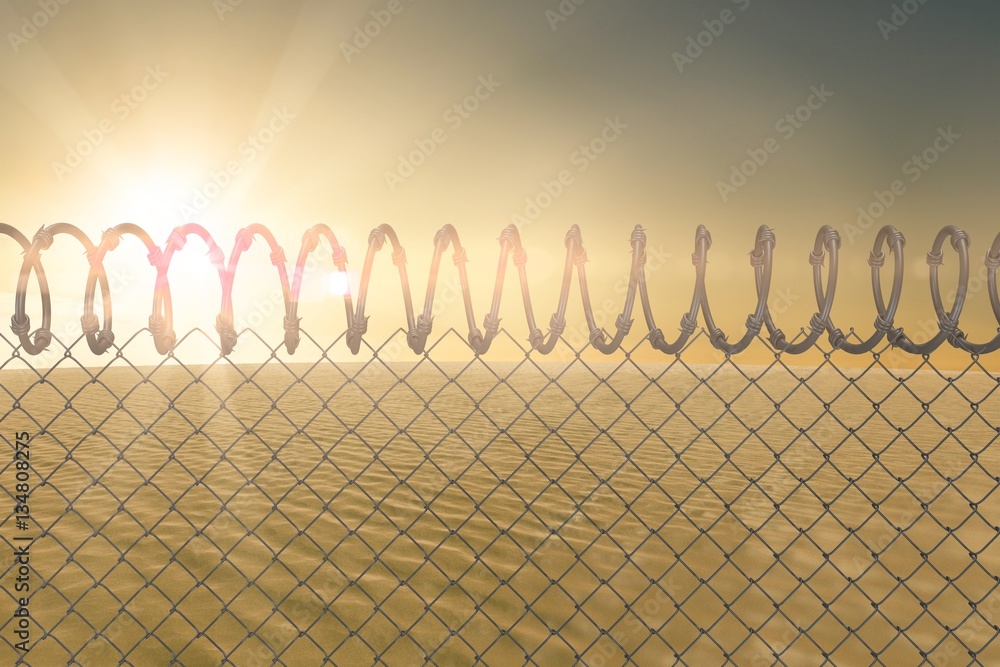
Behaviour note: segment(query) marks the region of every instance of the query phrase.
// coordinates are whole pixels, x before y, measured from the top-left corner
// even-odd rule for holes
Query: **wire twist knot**
[[[114,228],[104,229],[102,236],[102,242],[109,252],[117,248],[121,239],[121,234]]]
[[[692,316],[690,312],[685,312],[680,321],[680,330],[685,336],[689,336],[693,334],[697,327],[697,323],[696,318]]]
[[[88,312],[81,316],[81,329],[84,334],[89,335],[95,334],[99,331],[100,323],[96,314],[92,312]]]
[[[11,317],[11,330],[16,336],[21,337],[27,335],[30,330],[30,318],[26,313],[20,315],[16,314]]]
[[[639,244],[644,246],[647,241],[646,235],[644,229],[640,225],[636,225],[636,227],[634,228],[630,238],[630,244]]]
[[[245,251],[252,245],[253,239],[253,233],[248,228],[244,227],[239,230],[236,235],[235,242],[234,251],[239,252]]]
[[[720,327],[715,327],[710,334],[710,340],[714,347],[721,350],[727,344],[727,337]]]
[[[342,267],[348,263],[346,251],[343,246],[338,244],[333,251],[332,259],[335,265],[339,267]]]
[[[171,247],[178,251],[182,251],[187,242],[187,238],[186,234],[182,233],[179,229],[175,228],[169,235],[167,243],[167,248]]]
[[[225,255],[223,250],[218,245],[213,243],[209,249],[208,254],[210,261],[215,267],[224,268],[225,262]]]
[[[762,245],[769,245],[773,248],[776,244],[776,238],[772,229],[768,227],[764,227],[760,232],[758,238],[758,242]]]
[[[493,337],[499,330],[500,323],[502,318],[489,312],[484,318],[484,327],[488,336]]]
[[[163,256],[163,250],[158,246],[154,246],[147,254],[148,263],[155,268],[158,268]]]
[[[877,331],[883,334],[889,334],[894,330],[892,321],[886,319],[881,313],[876,316],[874,323],[874,326]]]
[[[318,247],[319,241],[319,232],[313,228],[304,231],[302,243],[303,247],[307,253],[311,253]]]
[[[46,250],[51,247],[54,239],[52,233],[48,231],[45,227],[41,227],[34,236],[33,241],[38,246],[40,250]]]
[[[665,337],[662,331],[659,327],[656,327],[651,330],[648,337],[652,345],[657,348],[665,344]]]
[[[283,266],[286,262],[286,257],[283,248],[279,246],[273,250],[270,254],[270,262],[275,266]]]
[[[113,345],[115,338],[114,333],[108,329],[102,329],[98,334],[97,339],[98,345],[101,350],[107,350]]]
[[[814,313],[810,319],[809,326],[813,334],[817,335],[822,334],[822,332],[826,330],[826,323],[819,313]]]

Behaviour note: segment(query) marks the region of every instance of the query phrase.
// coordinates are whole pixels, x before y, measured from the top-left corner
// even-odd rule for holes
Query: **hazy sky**
[[[878,226],[893,224],[906,235],[907,276],[898,323],[915,332],[933,319],[924,257],[938,228],[953,223],[969,231],[974,277],[1000,224],[1000,6],[992,0],[814,1],[398,0],[363,2],[193,0],[169,2],[0,0],[0,220],[30,233],[42,225],[71,221],[92,235],[123,220],[141,223],[161,244],[175,225],[200,221],[228,252],[237,229],[253,222],[268,224],[293,258],[304,230],[319,221],[330,225],[348,250],[355,293],[370,229],[383,222],[393,225],[407,248],[416,306],[421,309],[435,230],[453,223],[467,246],[478,322],[489,306],[501,230],[520,214],[538,323],[545,327],[555,307],[567,229],[578,223],[589,252],[588,275],[596,308],[610,327],[623,296],[615,286],[628,270],[630,230],[642,224],[659,259],[649,277],[657,322],[672,337],[694,284],[690,258],[696,226],[704,223],[715,237],[709,264],[709,292],[719,324],[736,339],[755,300],[748,255],[758,225],[773,226],[777,239],[773,310],[781,327],[795,332],[815,310],[808,254],[819,226],[831,224],[845,236],[834,323],[868,336],[875,315],[866,260]],[[178,333],[199,325],[213,334],[220,289],[194,237],[171,270]],[[145,324],[151,304],[153,274],[136,242],[128,240],[106,263],[119,278],[114,301],[118,341]],[[55,302],[56,335],[78,319],[86,263],[71,239],[61,239],[45,256]],[[237,318],[253,320],[274,341],[281,324],[265,302],[278,282],[263,248],[252,249],[237,276]],[[385,252],[378,257],[369,311],[372,343],[405,322],[396,271]],[[344,330],[340,298],[323,294],[323,271],[316,271],[304,288],[303,327],[326,341]],[[996,330],[983,280],[975,281],[962,323],[976,341],[988,339]],[[11,314],[19,255],[12,242],[3,241],[0,296]],[[514,278],[505,291],[504,326],[522,341],[528,336]],[[461,302],[442,305],[433,336],[449,324],[466,333]],[[865,229],[857,213],[892,192],[893,202]],[[568,316],[570,333],[584,321],[575,283]],[[949,292],[957,263],[949,248],[943,275]],[[447,284],[456,273],[446,260],[440,281]],[[629,341],[643,336],[641,311]],[[37,295],[29,297],[38,323]]]

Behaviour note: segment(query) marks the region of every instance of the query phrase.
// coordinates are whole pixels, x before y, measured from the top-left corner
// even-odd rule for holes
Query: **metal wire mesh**
[[[0,365],[0,435],[13,451],[1,470],[13,511],[4,524],[4,540],[14,557],[5,562],[0,657],[4,663],[105,665],[524,664],[649,665],[997,664],[1000,660],[1000,530],[999,379],[979,359],[1000,347],[1000,337],[971,343],[957,324],[969,289],[969,239],[956,226],[942,229],[927,256],[937,330],[919,344],[894,324],[903,277],[903,236],[890,226],[878,231],[869,260],[877,316],[870,338],[839,330],[832,321],[840,240],[834,229],[822,227],[809,257],[818,308],[807,329],[788,341],[768,310],[774,234],[761,226],[751,256],[758,301],[739,340],[731,343],[713,319],[704,277],[711,237],[700,227],[695,240],[696,289],[677,338],[669,343],[652,316],[645,272],[645,233],[635,228],[626,301],[610,336],[598,326],[588,292],[582,235],[569,231],[559,304],[545,335],[536,324],[526,277],[527,254],[515,227],[504,229],[493,301],[480,331],[473,315],[464,250],[450,225],[437,233],[423,313],[414,311],[401,244],[387,225],[372,231],[356,304],[345,294],[346,333],[329,345],[300,330],[297,308],[305,260],[326,237],[339,272],[347,255],[324,224],[307,230],[290,280],[283,251],[265,227],[241,229],[229,260],[204,228],[191,224],[175,230],[161,250],[140,227],[120,224],[95,244],[71,224],[40,229],[31,241],[11,226],[0,230],[24,249],[6,358]],[[224,290],[215,332],[174,333],[167,268],[192,233],[204,239]],[[276,345],[251,328],[235,331],[231,291],[240,257],[257,235],[268,242],[284,295],[284,339]],[[102,259],[128,233],[144,242],[157,278],[149,327],[120,342],[111,330],[111,300]],[[80,337],[65,341],[51,332],[51,304],[41,256],[59,234],[76,236],[90,259]],[[365,339],[367,287],[375,255],[389,241],[403,288],[407,326],[376,349]],[[431,336],[438,261],[452,245],[469,329]],[[517,269],[528,330],[526,341],[500,327],[499,309],[508,254]],[[578,278],[586,321],[584,350],[570,348],[563,334],[573,272]],[[958,286],[947,309],[936,273],[948,240],[959,257]],[[990,302],[1000,322],[1000,235],[984,256]],[[32,273],[41,289],[42,325],[32,333],[25,307]],[[955,372],[936,368],[931,354],[946,342],[967,357]],[[150,334],[161,357],[155,365],[135,365],[141,340]],[[638,302],[648,333],[632,347],[624,344]],[[894,275],[888,299],[882,293],[883,248],[893,253]],[[766,351],[767,365],[737,362],[736,354],[756,345]],[[212,364],[195,363],[195,348],[208,344],[219,352]],[[237,342],[258,364],[237,364],[230,355]],[[50,369],[32,361],[47,348],[60,354]],[[897,369],[898,351],[911,354],[917,369]],[[637,349],[662,352],[658,362],[637,361]],[[789,356],[811,353],[818,362],[792,366]],[[98,285],[102,289],[103,324],[93,309]],[[107,363],[86,366],[83,345]],[[20,596],[22,577],[30,583],[30,606]],[[462,349],[464,362],[443,360]]]
[[[546,335],[536,324],[527,275],[527,255],[516,224],[504,228],[498,239],[501,249],[491,305],[480,330],[476,324],[467,272],[467,254],[453,225],[446,225],[436,232],[423,312],[416,315],[406,265],[406,252],[392,226],[382,224],[370,233],[355,309],[348,280],[344,279],[343,301],[347,323],[346,341],[351,353],[357,354],[369,323],[365,311],[374,258],[389,242],[403,292],[407,330],[407,346],[420,355],[433,329],[433,302],[441,259],[448,247],[453,247],[453,260],[459,274],[470,347],[478,353],[487,353],[500,327],[499,311],[509,255],[517,270],[531,349],[548,355],[563,332],[573,273],[577,275],[590,346],[607,355],[620,349],[632,327],[634,306],[638,297],[652,349],[674,355],[688,343],[697,328],[700,312],[713,347],[729,355],[741,352],[766,328],[772,348],[791,355],[809,351],[826,331],[831,346],[849,354],[867,354],[884,342],[912,354],[930,354],[946,343],[970,354],[987,354],[1000,349],[1000,332],[983,343],[972,342],[958,324],[970,287],[970,238],[954,224],[940,229],[926,257],[937,331],[931,339],[919,344],[894,324],[903,286],[905,236],[889,224],[882,227],[875,236],[868,261],[876,315],[873,334],[862,340],[852,327],[847,334],[832,321],[839,267],[840,234],[827,224],[819,228],[809,259],[818,310],[809,321],[809,333],[791,342],[774,321],[767,304],[771,294],[775,235],[769,227],[759,226],[750,258],[758,300],[739,339],[733,343],[716,323],[709,301],[705,274],[712,238],[706,227],[698,226],[692,258],[697,278],[690,306],[679,320],[680,333],[671,343],[655,322],[646,280],[646,232],[637,224],[628,240],[632,251],[625,301],[610,337],[596,322],[585,270],[588,257],[580,229],[574,225],[565,236],[566,253],[558,304]],[[284,347],[292,354],[300,343],[298,304],[305,264],[325,238],[338,273],[346,277],[347,253],[326,224],[317,224],[305,231],[290,282],[284,250],[267,227],[256,223],[238,231],[229,259],[206,228],[192,222],[173,229],[162,249],[141,226],[126,222],[104,231],[98,244],[73,224],[60,223],[40,228],[31,241],[17,229],[0,222],[0,235],[13,239],[23,250],[11,327],[25,353],[38,356],[51,343],[51,299],[41,257],[60,234],[73,237],[85,250],[89,263],[81,325],[91,351],[99,355],[110,350],[115,338],[112,328],[112,296],[104,260],[126,234],[141,240],[156,278],[149,328],[158,352],[166,355],[176,344],[168,269],[175,254],[184,249],[190,236],[198,236],[208,248],[209,260],[219,275],[223,298],[216,322],[222,355],[230,354],[236,344],[232,292],[241,256],[260,237],[268,246],[281,287],[284,304]],[[984,276],[994,316],[1000,325],[1000,292],[997,287],[997,271],[1000,266],[1000,237],[998,233],[983,259]],[[948,240],[958,256],[959,274],[950,307],[946,309],[938,275]],[[42,325],[33,332],[26,309],[28,282],[33,272],[41,294]],[[887,248],[892,253],[894,268],[889,297],[883,296],[881,272]],[[97,287],[101,288],[103,323],[94,310]],[[829,261],[825,282],[822,266]]]
[[[127,358],[135,337],[121,344],[103,368],[85,368],[73,357],[74,341],[53,369],[36,370],[10,340],[11,357],[3,364],[3,436],[13,449],[12,429],[32,431],[32,543],[34,644],[27,654],[15,650],[10,613],[4,614],[0,661],[38,665],[179,664],[529,664],[648,665],[995,664],[999,659],[998,522],[1000,380],[974,358],[959,372],[938,372],[928,359],[915,371],[890,368],[877,350],[866,367],[838,369],[835,351],[816,367],[790,367],[781,353],[767,366],[749,366],[721,356],[712,364],[687,364],[679,354],[662,364],[636,363],[630,350],[614,363],[548,362],[501,328],[496,343],[514,363],[488,361],[470,349],[466,362],[435,362],[435,347],[462,337],[449,330],[412,362],[395,360],[385,350],[406,343],[404,330],[356,364],[333,363],[332,349],[307,336],[294,364],[248,330],[240,344],[260,349],[260,366],[237,365],[222,355],[212,365],[185,365],[186,344],[210,336],[193,330],[155,367],[134,367]],[[710,335],[699,330],[689,345],[710,345]],[[5,585],[4,608],[13,604],[13,588]],[[6,523],[5,540],[18,530]]]

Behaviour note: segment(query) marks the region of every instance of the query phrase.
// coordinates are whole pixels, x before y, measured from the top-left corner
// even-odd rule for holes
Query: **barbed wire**
[[[596,324],[584,266],[589,260],[579,226],[573,225],[565,236],[566,254],[557,309],[550,319],[547,335],[536,324],[527,275],[527,254],[517,227],[509,224],[498,237],[501,248],[491,306],[480,330],[476,323],[466,267],[468,256],[453,225],[447,224],[436,233],[423,310],[416,315],[406,267],[406,253],[393,227],[383,224],[371,230],[355,307],[347,280],[343,296],[347,326],[345,339],[352,354],[357,354],[369,321],[365,311],[375,255],[389,242],[402,286],[409,348],[420,355],[433,328],[433,302],[442,255],[451,246],[459,274],[471,348],[478,354],[487,352],[500,327],[499,312],[509,254],[517,270],[531,349],[545,355],[551,352],[566,326],[565,316],[575,269],[591,345],[607,355],[617,351],[632,328],[634,304],[638,295],[651,346],[668,355],[678,354],[693,336],[700,312],[713,347],[727,354],[740,353],[766,328],[771,345],[779,352],[800,354],[810,349],[825,332],[832,347],[855,355],[869,352],[882,341],[911,354],[927,355],[945,343],[975,355],[1000,350],[1000,333],[985,343],[972,343],[958,325],[968,291],[970,264],[968,234],[954,225],[940,229],[926,258],[938,332],[923,344],[914,342],[893,322],[900,303],[904,270],[904,235],[889,224],[878,230],[868,259],[876,314],[873,333],[866,339],[851,340],[830,318],[838,281],[840,234],[828,224],[820,228],[809,256],[817,307],[804,338],[789,341],[768,310],[773,264],[774,232],[764,225],[758,228],[750,256],[758,302],[739,339],[732,343],[716,323],[710,307],[706,282],[707,255],[713,241],[706,227],[698,225],[692,259],[697,275],[690,307],[680,318],[678,337],[668,342],[652,311],[645,272],[646,233],[638,224],[629,238],[632,253],[626,297],[612,337]],[[113,345],[111,293],[103,261],[126,234],[134,235],[146,246],[148,262],[157,271],[149,328],[159,354],[168,354],[176,343],[168,270],[174,254],[184,248],[190,235],[199,236],[207,246],[209,260],[218,271],[222,289],[222,303],[216,321],[223,356],[232,352],[237,340],[233,315],[232,291],[239,260],[257,236],[267,243],[284,298],[284,346],[293,354],[300,340],[298,306],[304,266],[323,238],[327,239],[337,271],[346,274],[347,254],[330,228],[321,223],[305,231],[290,280],[284,251],[268,227],[255,223],[238,231],[229,259],[204,226],[192,222],[173,229],[162,249],[141,226],[126,222],[104,231],[97,244],[73,224],[59,223],[40,228],[31,240],[10,225],[0,224],[0,233],[16,241],[24,250],[10,326],[28,355],[39,355],[51,342],[51,299],[41,257],[59,235],[71,235],[84,247],[90,264],[81,325],[91,351],[101,355]],[[952,307],[947,310],[941,297],[939,272],[947,239],[959,258],[958,282]],[[991,307],[1000,325],[1000,303],[996,275],[1000,262],[1000,233],[984,257]],[[41,293],[42,325],[32,333],[26,309],[28,282],[33,270]],[[881,276],[886,247],[893,254],[893,277],[888,301],[883,294]],[[94,310],[98,282],[101,288],[103,323]],[[825,286],[822,270],[829,257]]]

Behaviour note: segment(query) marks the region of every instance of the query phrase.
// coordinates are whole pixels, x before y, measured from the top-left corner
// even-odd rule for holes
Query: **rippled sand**
[[[715,664],[796,665],[834,664],[920,665],[922,650],[933,665],[971,663],[1000,664],[994,624],[1000,624],[1000,569],[997,430],[1000,420],[998,379],[973,372],[954,382],[928,371],[899,380],[879,367],[852,381],[832,369],[634,366],[546,367],[556,384],[535,366],[464,364],[372,366],[358,375],[359,365],[283,366],[274,360],[262,369],[222,364],[209,368],[108,369],[93,382],[85,370],[56,370],[43,383],[30,371],[2,371],[3,437],[32,430],[32,463],[40,478],[32,493],[32,512],[44,532],[33,545],[32,566],[47,583],[32,598],[36,644],[28,658],[33,665],[82,664],[166,665],[173,654],[185,665],[321,664],[324,655],[337,664],[441,665],[590,664]],[[0,661],[8,665],[15,653],[2,643]]]

